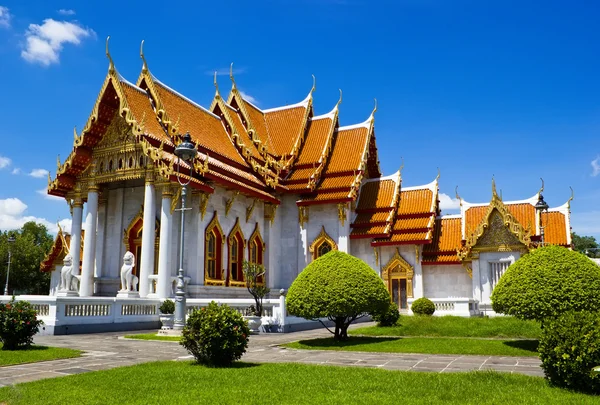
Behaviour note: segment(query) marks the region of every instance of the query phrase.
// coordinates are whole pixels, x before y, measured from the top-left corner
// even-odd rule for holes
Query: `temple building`
[[[206,109],[160,81],[150,71],[142,52],[143,68],[134,84],[118,74],[107,48],[110,67],[90,116],[82,132],[75,131],[73,149],[64,162],[59,161],[55,177],[49,179],[48,194],[65,198],[73,214],[70,234],[60,231],[52,250],[40,268],[53,273],[50,295],[92,296],[115,297],[122,288],[121,268],[126,251],[134,254],[133,270],[140,298],[167,298],[173,296],[179,249],[180,216],[178,212],[181,189],[178,179],[190,180],[185,227],[184,265],[187,295],[192,298],[248,298],[242,267],[243,260],[263,264],[267,270],[264,282],[274,291],[288,288],[299,273],[312,261],[332,250],[344,251],[364,260],[382,277],[399,308],[407,310],[412,300],[423,296],[433,299],[440,308],[463,300],[467,306],[461,315],[468,315],[489,304],[492,289],[507,267],[522,255],[544,243],[571,246],[570,199],[560,207],[543,211],[534,209],[542,190],[528,200],[504,202],[492,186],[491,201],[479,205],[461,200],[461,213],[442,217],[438,197],[439,176],[423,186],[405,185],[400,171],[384,177],[380,170],[375,133],[375,108],[351,126],[340,126],[341,99],[327,112],[318,116],[313,107],[314,83],[304,99],[295,104],[267,109],[260,109],[241,94],[231,73],[231,89],[226,97],[222,96],[215,79],[216,91],[211,105]],[[188,131],[199,153],[190,165],[178,159],[173,150]],[[65,256],[71,255],[76,283],[59,289]]]

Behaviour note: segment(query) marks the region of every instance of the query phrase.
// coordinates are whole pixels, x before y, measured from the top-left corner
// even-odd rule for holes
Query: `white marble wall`
[[[503,261],[511,264],[520,258],[520,252],[488,252],[486,253],[480,253],[479,259],[473,261],[473,297],[483,304],[491,304],[490,296],[492,292],[490,267],[489,262]]]
[[[471,298],[472,294],[471,287],[471,280],[465,268],[461,265],[427,265],[422,267],[423,271],[423,293],[426,298]]]

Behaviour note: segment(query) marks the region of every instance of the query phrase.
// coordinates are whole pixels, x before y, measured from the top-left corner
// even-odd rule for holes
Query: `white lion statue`
[[[63,266],[61,270],[60,290],[64,290],[68,291],[73,290],[73,279],[75,279],[73,272],[73,259],[71,255],[67,254],[63,260]]]
[[[124,263],[121,269],[121,281],[122,287],[120,291],[128,292],[131,291],[137,291],[137,285],[139,280],[137,276],[133,274],[133,269],[135,265],[135,258],[132,252],[127,251],[123,258]]]

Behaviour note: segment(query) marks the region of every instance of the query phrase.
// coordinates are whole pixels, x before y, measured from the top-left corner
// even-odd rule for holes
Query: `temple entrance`
[[[384,267],[382,270],[382,277],[388,288],[391,300],[393,302],[398,306],[399,310],[406,312],[409,308],[408,301],[409,298],[413,298],[413,278],[414,272],[413,268],[400,254],[398,248],[395,253]]]
[[[408,297],[407,292],[407,282],[406,278],[394,278],[391,283],[392,301],[396,303],[399,309],[408,309],[408,305],[407,301]]]

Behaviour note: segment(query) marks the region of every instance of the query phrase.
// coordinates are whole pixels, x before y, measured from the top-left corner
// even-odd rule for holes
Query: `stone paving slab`
[[[242,360],[250,362],[270,362],[277,363],[288,362],[355,367],[370,367],[391,370],[446,373],[451,372],[464,372],[480,370],[491,370],[537,376],[544,376],[540,366],[541,362],[537,358],[517,357],[384,353],[366,352],[343,352],[316,350],[301,350],[284,348],[279,345],[295,341],[330,336],[324,329],[286,334],[268,334],[254,335],[250,338],[249,347]],[[49,336],[36,337],[35,342],[42,345],[73,348],[84,351],[82,357],[11,366],[0,367],[0,386],[87,372],[163,360],[187,360],[192,358],[183,347],[175,342],[134,340],[124,339],[125,333],[112,333],[88,334],[86,335]]]

